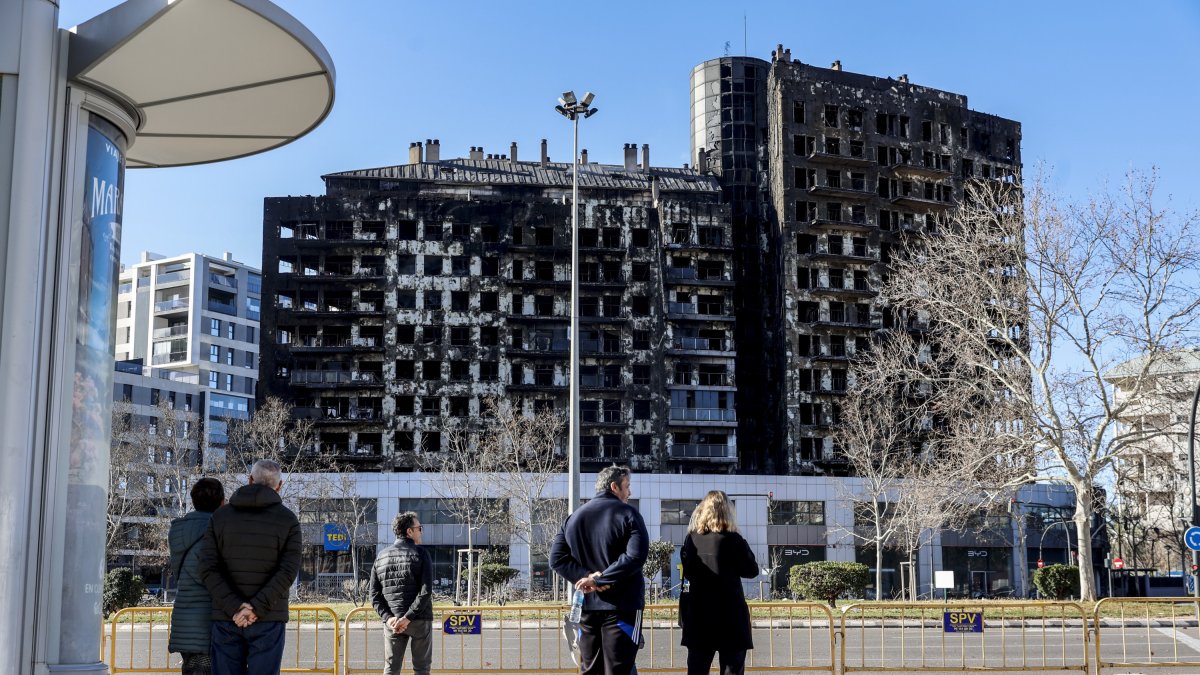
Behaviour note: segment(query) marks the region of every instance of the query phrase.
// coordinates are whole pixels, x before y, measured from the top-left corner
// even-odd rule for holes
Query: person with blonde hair
[[[684,579],[690,584],[690,590],[681,596],[680,613],[682,628],[682,645],[688,648],[687,671],[689,675],[702,675],[709,672],[714,656],[718,654],[721,675],[740,675],[744,674],[746,651],[753,648],[750,618],[741,580],[754,578],[759,574],[756,559],[747,542],[737,531],[734,506],[724,492],[715,490],[709,492],[693,512],[685,541],[680,553]]]

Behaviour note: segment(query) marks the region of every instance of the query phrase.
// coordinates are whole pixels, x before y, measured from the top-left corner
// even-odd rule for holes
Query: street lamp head
[[[594,94],[591,92],[586,92],[581,102],[584,107],[588,107],[594,99]]]
[[[598,108],[592,108],[584,112],[584,117],[585,119],[593,115],[598,112]]]
[[[572,106],[576,104],[577,100],[573,91],[567,91],[562,94],[561,99],[559,99],[563,106],[566,107]]]
[[[560,105],[557,106],[555,106],[555,110],[565,117],[569,119],[574,119],[574,113]]]

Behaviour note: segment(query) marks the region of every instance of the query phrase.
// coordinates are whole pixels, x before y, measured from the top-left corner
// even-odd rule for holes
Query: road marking
[[[1154,629],[1162,634],[1177,640],[1200,654],[1200,641],[1181,632],[1175,629],[1163,627],[1157,627]]]

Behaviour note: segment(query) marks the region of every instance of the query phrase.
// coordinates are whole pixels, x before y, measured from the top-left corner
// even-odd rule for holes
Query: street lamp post
[[[1195,434],[1198,403],[1200,405],[1200,381],[1198,381],[1193,398],[1189,419],[1188,438],[1188,476],[1190,488],[1190,527],[1196,527],[1200,521],[1198,517],[1195,453]],[[1200,598],[1200,575],[1196,571],[1200,562],[1200,552],[1192,550],[1192,575],[1193,597]],[[1200,604],[1197,608],[1198,619],[1200,619]]]
[[[595,95],[588,91],[581,100],[577,100],[573,90],[563,93],[555,110],[573,122],[574,130],[572,170],[571,296],[569,371],[569,439],[568,462],[568,492],[567,503],[568,513],[572,513],[578,504],[580,448],[579,351],[580,346],[579,327],[579,250],[578,241],[579,223],[579,150],[578,146],[580,117],[586,118],[596,113],[598,109],[589,107]]]

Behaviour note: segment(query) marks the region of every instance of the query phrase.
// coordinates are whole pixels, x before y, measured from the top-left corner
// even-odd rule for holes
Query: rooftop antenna
[[[744,49],[743,53],[745,56],[749,56],[748,47],[748,26],[747,15],[744,11],[743,19],[744,29]]]

